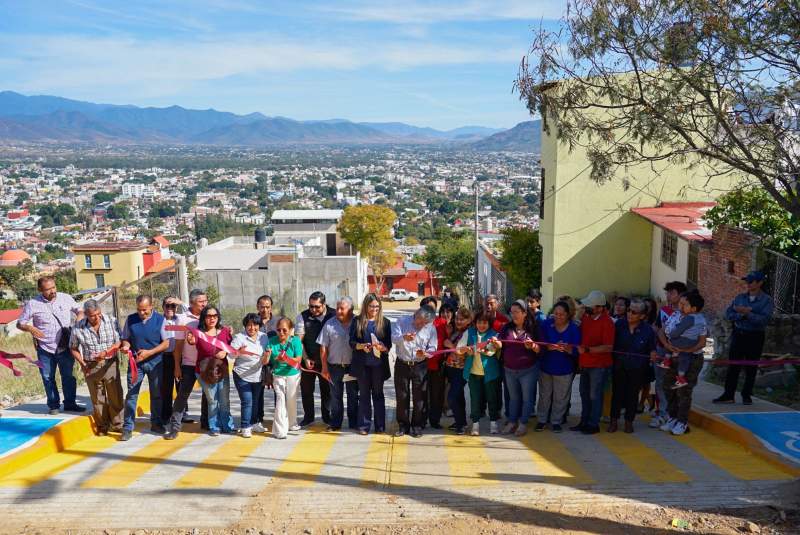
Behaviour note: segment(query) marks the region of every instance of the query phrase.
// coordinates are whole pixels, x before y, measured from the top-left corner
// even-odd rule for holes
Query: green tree
[[[522,63],[516,85],[531,112],[542,116],[544,130],[549,133],[554,118],[559,122],[555,136],[570,147],[585,147],[591,166],[591,177],[601,183],[633,164],[656,162],[683,166],[710,177],[735,173],[751,187],[763,189],[783,209],[800,218],[800,190],[796,182],[800,172],[800,158],[795,148],[800,70],[800,3],[795,0],[569,0],[565,17],[553,32],[543,27],[535,34],[529,55]]]
[[[348,206],[344,211],[338,226],[338,230],[343,239],[357,249],[372,269],[376,282],[377,289],[382,287],[386,271],[396,263],[399,257],[396,251],[396,243],[392,237],[393,228],[397,219],[396,213],[392,209],[382,205],[361,205],[357,206]]]
[[[113,202],[117,196],[111,192],[102,191],[94,194],[93,197],[93,201],[97,204],[107,202]]]
[[[71,268],[65,270],[57,271],[54,275],[55,280],[58,291],[73,295],[79,291],[78,289],[75,270]]]
[[[110,205],[107,211],[107,216],[109,219],[120,220],[125,220],[131,218],[130,208],[129,204],[125,202]]]
[[[718,204],[705,214],[705,219],[711,229],[716,229],[722,226],[730,226],[746,229],[760,238],[765,246],[769,248],[800,260],[800,218],[794,216],[784,209],[769,195],[763,189],[751,188],[743,188],[723,195],[717,200]]]
[[[539,244],[539,236],[538,231],[522,227],[516,228],[509,227],[502,230],[502,238],[499,245],[502,252],[501,265],[506,272],[516,292],[516,296],[521,297],[531,288],[537,288],[541,287],[542,250]]]
[[[426,247],[426,251],[419,259],[429,270],[437,274],[445,285],[460,287],[464,290],[460,293],[472,299],[474,291],[475,267],[475,248],[473,239],[463,234],[446,240],[430,242]]]

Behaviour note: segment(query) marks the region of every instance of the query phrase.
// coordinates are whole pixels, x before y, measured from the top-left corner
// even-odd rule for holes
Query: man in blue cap
[[[757,360],[761,359],[765,338],[765,331],[774,307],[771,297],[761,290],[766,277],[762,271],[753,271],[742,279],[747,283],[747,292],[737,295],[726,311],[726,318],[734,323],[729,355],[730,360]],[[742,366],[736,365],[730,365],[727,371],[724,394],[712,401],[716,403],[735,403],[735,394],[738,383],[739,374]],[[752,405],[752,392],[757,371],[757,366],[745,366],[745,380],[741,393],[743,405]]]

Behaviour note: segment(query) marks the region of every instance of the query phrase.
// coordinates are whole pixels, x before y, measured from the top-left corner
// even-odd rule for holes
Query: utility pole
[[[478,216],[479,208],[479,189],[480,189],[478,181],[476,177],[474,182],[475,198],[474,197],[475,204],[474,235],[475,243],[475,251],[474,286],[473,307],[476,307],[480,300],[479,275],[479,214]]]

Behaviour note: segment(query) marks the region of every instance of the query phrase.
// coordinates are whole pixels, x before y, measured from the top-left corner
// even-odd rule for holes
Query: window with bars
[[[668,231],[662,230],[661,257],[662,262],[673,269],[676,269],[677,263],[677,251],[678,239],[676,234]]]

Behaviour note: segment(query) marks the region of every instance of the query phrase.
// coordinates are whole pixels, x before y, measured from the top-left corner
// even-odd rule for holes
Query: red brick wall
[[[755,256],[755,237],[745,230],[727,227],[722,227],[713,234],[713,243],[709,246],[700,247],[698,258],[698,287],[705,300],[705,312],[708,318],[712,318],[723,312],[737,294],[746,290],[745,283],[740,279],[753,269]],[[729,264],[733,261],[733,272],[729,272]]]

